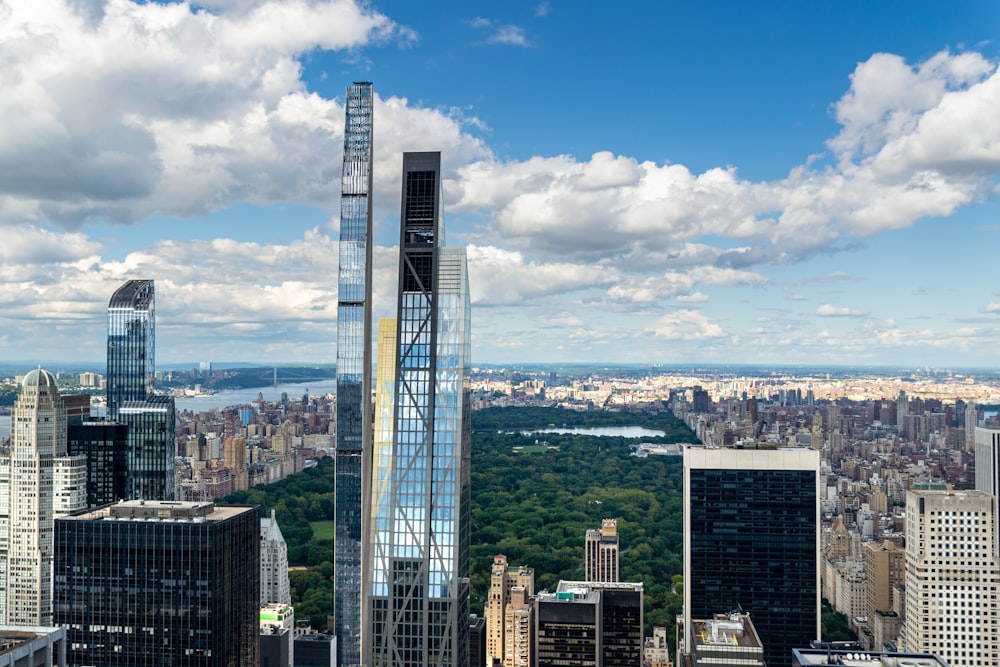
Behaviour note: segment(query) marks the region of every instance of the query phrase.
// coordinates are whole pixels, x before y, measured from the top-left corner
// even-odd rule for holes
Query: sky
[[[473,308],[473,363],[714,363],[1000,367],[1000,65],[1000,4],[993,0],[848,2],[661,1],[614,4],[577,0],[527,2],[292,0],[206,0],[199,3],[114,0],[0,0],[0,359],[42,363],[104,360],[107,299],[127,279],[156,280],[157,366],[192,362],[335,362],[340,189],[345,87],[355,80],[374,82],[374,317],[394,316],[402,152],[432,150],[442,152],[447,243],[467,247]]]

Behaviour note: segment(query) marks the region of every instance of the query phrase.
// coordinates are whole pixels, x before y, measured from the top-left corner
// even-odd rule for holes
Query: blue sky
[[[157,280],[159,365],[177,361],[334,361],[336,353],[336,273],[344,86],[369,79],[376,89],[375,316],[393,314],[401,152],[409,150],[443,151],[448,241],[469,246],[475,362],[786,363],[1000,366],[1000,285],[992,268],[1000,231],[999,5],[994,2],[647,2],[618,6],[591,2],[433,3],[306,0],[207,0],[201,3],[136,4],[125,0],[0,0],[0,57],[3,61],[0,151],[0,359],[53,362],[104,358],[105,303],[118,284],[131,277]]]

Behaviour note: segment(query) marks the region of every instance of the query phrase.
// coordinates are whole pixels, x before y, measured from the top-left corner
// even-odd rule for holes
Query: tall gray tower
[[[374,446],[369,601],[371,632],[365,646],[365,664],[375,667],[469,666],[469,541],[470,455],[469,390],[470,310],[465,248],[445,248],[439,153],[405,153],[403,160],[403,192],[396,336],[390,322],[380,324],[377,439]]]
[[[372,185],[372,115],[373,93],[371,83],[359,82],[347,88],[342,183],[337,354],[337,383],[335,503],[335,632],[337,636],[338,664],[347,667],[361,665],[362,619],[362,552],[366,533],[363,506],[369,488],[372,429],[371,395],[372,333],[371,317],[372,231],[371,195]]]

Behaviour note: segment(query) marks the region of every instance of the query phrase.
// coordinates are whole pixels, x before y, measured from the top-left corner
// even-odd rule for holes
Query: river
[[[307,393],[312,396],[319,396],[336,392],[336,379],[327,379],[303,383],[283,384],[276,387],[271,386],[218,392],[214,394],[200,396],[180,397],[175,400],[177,410],[189,410],[195,412],[199,412],[239,405],[244,405],[254,403],[262,393],[265,401],[279,401],[282,393],[286,393],[290,399],[299,399],[303,394]]]

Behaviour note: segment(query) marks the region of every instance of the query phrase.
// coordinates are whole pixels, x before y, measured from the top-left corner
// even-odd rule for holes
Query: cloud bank
[[[314,50],[352,52],[375,45],[410,44],[420,36],[367,5],[349,0],[213,0],[199,3],[143,4],[127,1],[0,0],[0,211],[3,324],[10,350],[37,334],[41,322],[91,319],[100,330],[102,308],[116,281],[142,274],[164,283],[165,315],[184,313],[188,340],[216,325],[246,332],[272,331],[321,341],[335,324],[336,244],[329,229],[310,229],[281,245],[236,237],[202,241],[164,240],[115,260],[86,232],[94,222],[146,225],[151,217],[198,217],[242,203],[312,205],[337,216],[343,132],[343,104],[307,89],[300,59]],[[839,126],[825,157],[804,159],[779,180],[750,181],[729,165],[696,173],[682,164],[656,163],[604,150],[583,159],[569,155],[501,159],[488,147],[476,118],[463,111],[421,106],[396,96],[376,98],[376,204],[382,217],[393,217],[399,200],[398,167],[403,150],[441,149],[445,162],[447,211],[462,223],[448,226],[451,240],[468,244],[473,296],[482,312],[511,313],[518,308],[572,345],[610,312],[636,318],[619,336],[709,342],[756,334],[707,311],[720,287],[765,290],[771,281],[769,267],[787,265],[996,196],[1000,159],[1000,80],[997,65],[976,52],[942,52],[915,64],[880,52],[855,67],[849,89],[830,108]],[[865,308],[804,303],[798,317],[866,321]],[[377,248],[378,303],[391,304],[395,251]],[[527,46],[523,32],[482,19],[476,25],[498,43]],[[482,346],[515,344],[520,333],[499,323],[477,337]],[[895,324],[871,339],[908,341]]]

